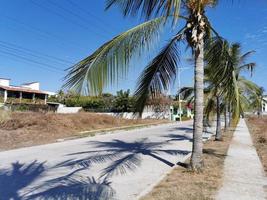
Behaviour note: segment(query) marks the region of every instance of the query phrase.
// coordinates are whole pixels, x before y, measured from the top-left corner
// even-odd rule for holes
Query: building
[[[14,86],[10,85],[10,79],[0,78],[0,102],[3,103],[27,103],[42,104],[46,104],[49,93],[50,92],[42,91],[40,90],[40,86],[39,82],[37,82],[25,83],[20,86]]]

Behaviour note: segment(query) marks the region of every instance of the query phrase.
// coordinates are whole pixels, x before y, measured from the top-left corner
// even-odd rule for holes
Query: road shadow
[[[33,199],[50,200],[54,199],[67,200],[77,199],[86,200],[111,200],[115,199],[115,190],[111,186],[111,182],[106,179],[102,180],[96,180],[93,176],[92,178],[88,177],[70,176],[68,175],[63,177],[53,179],[46,182],[40,186],[33,189],[33,191],[42,190],[41,192],[38,192],[28,196],[27,199]]]
[[[171,132],[179,131],[183,131],[187,133],[193,133],[193,128],[185,127],[175,127],[168,130]]]
[[[3,200],[9,200],[13,199],[15,200],[19,200],[23,199],[21,195],[20,197],[19,191],[24,188],[28,186],[36,180],[41,177],[45,170],[44,163],[39,163],[36,161],[34,161],[29,164],[23,164],[18,162],[12,163],[12,165],[10,169],[1,169],[0,172],[0,199]]]
[[[203,153],[206,154],[214,156],[219,158],[223,158],[227,156],[227,154],[222,154],[216,153],[216,150],[212,149],[203,149]]]
[[[74,176],[81,170],[75,170],[68,174],[63,176],[48,180],[35,187],[31,187],[32,183],[43,177],[45,172],[50,169],[44,167],[44,163],[39,163],[38,161],[34,161],[29,164],[22,164],[18,162],[12,163],[10,168],[2,169],[0,171],[0,200],[29,200],[36,199],[47,200],[58,199],[62,200],[79,199],[102,200],[113,200],[115,196],[115,191],[111,186],[111,182],[106,179],[99,180],[92,177],[88,177]],[[19,192],[24,189],[23,193]]]
[[[124,174],[129,171],[133,171],[141,165],[142,159],[142,155],[146,155],[151,157],[171,167],[175,165],[164,158],[164,154],[167,155],[186,155],[191,152],[184,150],[163,149],[162,146],[167,144],[167,142],[151,142],[146,139],[142,139],[134,142],[127,142],[120,140],[113,140],[109,142],[94,141],[87,144],[93,147],[100,149],[96,151],[85,151],[69,154],[66,156],[72,156],[74,155],[79,157],[82,155],[87,155],[83,158],[79,159],[71,159],[64,162],[58,164],[57,167],[73,167],[77,166],[81,169],[86,169],[90,167],[94,164],[97,164],[109,162],[111,163],[101,171],[101,177],[110,177],[117,174]]]
[[[190,142],[191,142],[193,141],[191,137],[184,135],[173,134],[170,134],[166,135],[161,136],[167,139],[166,141],[168,142],[177,141],[186,141],[186,140]]]

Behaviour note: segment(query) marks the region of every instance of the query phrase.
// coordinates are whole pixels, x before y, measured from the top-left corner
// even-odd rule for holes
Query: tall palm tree
[[[205,91],[204,89],[205,97],[205,115],[208,121],[211,113],[216,113],[216,131],[215,140],[222,140],[221,121],[221,116],[222,112],[229,103],[234,111],[235,115],[232,117],[238,118],[242,114],[249,103],[249,98],[251,95],[258,96],[259,92],[259,87],[254,83],[241,76],[241,72],[245,72],[248,70],[252,72],[255,66],[255,63],[246,63],[246,59],[253,53],[253,50],[242,55],[240,50],[241,48],[239,44],[235,43],[231,45],[226,41],[210,40],[206,49],[205,58],[206,62],[204,83],[205,81]],[[193,93],[193,88],[185,87],[180,90],[183,96],[191,101],[194,98]]]
[[[168,20],[172,22],[172,30],[177,27],[178,18],[184,20],[184,25],[182,29],[177,32],[160,52],[148,65],[139,77],[137,87],[135,94],[137,100],[136,109],[141,114],[147,100],[150,96],[155,97],[168,90],[170,84],[175,79],[180,56],[178,43],[185,40],[191,48],[194,56],[195,73],[195,103],[194,114],[195,118],[194,122],[193,143],[191,162],[192,169],[197,170],[201,169],[203,165],[202,151],[203,111],[203,103],[204,47],[205,39],[213,33],[215,33],[209,22],[208,18],[205,13],[206,7],[217,5],[217,0],[119,0],[107,0],[107,4],[106,9],[116,6],[120,7],[125,16],[136,16],[140,14],[143,18],[145,22],[115,37],[103,45],[92,54],[73,66],[66,77],[66,82],[64,86],[88,94],[93,94],[101,92],[104,87],[117,81],[119,77],[126,77],[130,60],[135,58],[150,50],[154,40],[159,34],[162,26],[167,28]]]
[[[248,95],[258,92],[259,88],[257,85],[241,76],[241,73],[248,72],[252,73],[256,65],[254,62],[248,62],[247,64],[247,60],[255,51],[250,51],[243,54],[241,52],[241,48],[240,44],[236,43],[231,44],[226,41],[222,41],[224,42],[214,40],[210,45],[206,54],[206,58],[209,68],[209,77],[216,88],[219,88],[221,91],[221,98],[217,98],[217,103],[218,106],[222,105],[218,101],[223,100],[223,104],[225,108],[229,111],[229,125],[231,122],[231,118],[236,123],[243,112],[245,106],[248,102]],[[220,124],[220,117],[219,108],[217,108],[217,118]],[[216,138],[221,139],[221,132],[218,130]]]

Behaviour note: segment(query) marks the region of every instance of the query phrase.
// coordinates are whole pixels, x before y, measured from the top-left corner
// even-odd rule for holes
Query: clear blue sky
[[[93,52],[99,46],[119,33],[137,25],[140,21],[134,18],[123,18],[119,9],[115,8],[108,11],[104,11],[105,0],[1,0],[0,13],[0,77],[11,78],[14,85],[18,85],[25,82],[35,81],[39,81],[43,90],[55,91],[59,90],[62,84],[62,79],[66,73],[64,70],[76,62]],[[256,50],[256,54],[251,57],[250,61],[255,61],[258,65],[255,73],[252,79],[258,84],[267,89],[267,72],[266,68],[267,58],[267,0],[237,0],[232,5],[231,0],[221,0],[218,7],[208,11],[208,15],[215,29],[224,37],[233,42],[241,42],[244,52],[250,50]],[[133,90],[135,86],[135,81],[139,73],[145,65],[147,59],[142,59],[141,63],[133,63],[131,72],[128,78],[120,81],[118,85],[107,90],[113,92],[119,89],[125,89],[129,88]],[[187,63],[182,63],[183,67],[190,67],[189,69],[182,72],[182,85],[192,85],[193,81],[192,67]],[[166,33],[162,37],[162,42],[159,42],[159,46],[165,42],[170,34]],[[177,82],[171,91],[173,92],[177,90]],[[184,57],[188,57],[188,52]]]

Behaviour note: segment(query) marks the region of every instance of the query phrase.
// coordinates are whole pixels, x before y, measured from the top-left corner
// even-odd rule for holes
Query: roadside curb
[[[62,142],[70,140],[83,138],[88,137],[93,137],[97,135],[101,135],[110,134],[120,131],[128,131],[137,129],[148,128],[156,126],[166,125],[170,124],[174,124],[177,122],[168,122],[164,123],[157,123],[141,124],[130,126],[126,126],[109,128],[103,129],[86,131],[78,132],[75,136],[59,139],[56,140],[56,142]]]

